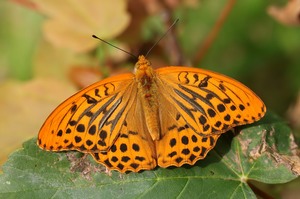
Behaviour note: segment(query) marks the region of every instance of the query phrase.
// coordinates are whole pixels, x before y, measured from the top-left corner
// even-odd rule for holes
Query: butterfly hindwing
[[[105,164],[109,168],[113,170],[117,170],[121,172],[132,171],[137,172],[141,170],[149,170],[155,168],[157,164],[156,161],[156,155],[154,143],[151,137],[145,124],[145,117],[143,114],[142,107],[137,96],[137,92],[133,92],[131,96],[129,110],[126,116],[119,134],[115,142],[112,146],[107,152],[99,153],[92,153],[92,155],[96,161]]]
[[[160,106],[159,113],[161,120],[160,122],[161,126],[161,136],[160,140],[156,142],[156,146],[157,160],[159,166],[162,167],[175,166],[179,167],[184,164],[188,164],[193,165],[197,160],[205,158],[207,154],[215,145],[218,138],[221,135],[219,134],[208,136],[199,133],[199,128],[192,125],[187,123],[186,119],[186,115],[180,113],[171,101],[167,101],[171,99],[165,96],[168,96],[170,91],[164,89],[163,92],[165,93],[160,95],[159,100],[160,104],[165,106]]]

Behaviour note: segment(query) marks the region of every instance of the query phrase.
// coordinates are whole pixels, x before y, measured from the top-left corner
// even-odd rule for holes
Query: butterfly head
[[[138,60],[136,64],[135,65],[135,70],[145,70],[150,67],[151,67],[151,65],[150,61],[149,61],[144,57],[146,56],[140,55],[138,58]]]
[[[151,66],[150,60],[149,62],[145,57],[146,56],[140,55],[138,58],[138,60],[136,64],[135,65],[135,71],[134,71],[136,75],[136,76],[138,79],[142,77],[143,76],[153,76],[154,71],[153,70]]]

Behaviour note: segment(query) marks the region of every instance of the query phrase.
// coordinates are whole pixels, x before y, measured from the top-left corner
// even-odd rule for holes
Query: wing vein
[[[104,114],[103,118],[101,118],[101,119],[98,126],[100,130],[101,129],[102,129],[103,126],[108,119],[111,115],[116,109],[120,104],[123,101],[121,100],[123,99],[119,98],[108,111]],[[100,108],[102,109],[103,107],[103,109],[107,107],[107,106],[111,104],[111,102],[115,99],[116,95],[115,95],[112,101],[111,99],[103,105],[104,106]]]

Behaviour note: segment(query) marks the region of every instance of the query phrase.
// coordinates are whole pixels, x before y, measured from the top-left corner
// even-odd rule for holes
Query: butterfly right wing
[[[158,94],[159,99],[161,132],[162,137],[156,145],[158,161],[158,165],[162,167],[167,167],[173,165],[178,167],[184,164],[194,164],[197,160],[205,158],[208,152],[213,149],[219,136],[223,133],[238,125],[248,124],[258,120],[263,117],[266,111],[265,105],[255,93],[239,82],[231,78],[209,71],[201,69],[185,67],[167,67],[156,70],[157,74]]]

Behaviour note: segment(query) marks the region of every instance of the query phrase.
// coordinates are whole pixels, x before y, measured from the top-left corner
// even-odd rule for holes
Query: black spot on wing
[[[86,98],[86,100],[88,104],[92,104],[97,103],[97,100],[89,95],[85,94],[83,94],[82,97]]]
[[[201,80],[198,86],[200,88],[207,87],[208,85],[208,80],[212,77],[209,76],[207,76]]]

